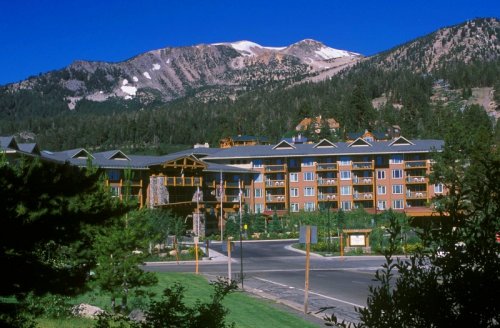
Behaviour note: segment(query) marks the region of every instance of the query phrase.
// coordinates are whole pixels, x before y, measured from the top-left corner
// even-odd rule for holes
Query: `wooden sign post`
[[[231,262],[231,240],[228,240],[227,243],[228,262],[228,279],[232,280]]]
[[[195,264],[196,262],[195,269],[195,273],[197,274],[199,273],[198,258],[198,245],[199,237],[194,237],[195,251]]]

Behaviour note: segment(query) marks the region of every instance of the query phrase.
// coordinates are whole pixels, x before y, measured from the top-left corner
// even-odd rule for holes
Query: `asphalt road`
[[[364,307],[369,293],[368,289],[369,285],[374,284],[373,278],[376,270],[381,268],[384,258],[379,256],[320,257],[312,255],[310,259],[310,276],[308,310],[313,315],[324,307],[335,307],[325,312],[329,315],[333,311],[339,318],[348,320],[353,322],[357,321],[356,307]],[[300,311],[304,310],[305,262],[305,253],[291,249],[291,245],[297,241],[289,240],[287,241],[269,241],[243,242],[243,286],[245,290],[277,301]],[[212,260],[199,261],[199,272],[211,277],[228,275],[227,253],[220,243],[213,243],[210,247]],[[157,271],[194,272],[194,262],[176,264],[175,262],[166,264],[149,264],[144,268],[149,271]],[[231,256],[232,278],[239,280],[241,271],[239,242],[235,241]],[[315,316],[323,317],[323,313]]]

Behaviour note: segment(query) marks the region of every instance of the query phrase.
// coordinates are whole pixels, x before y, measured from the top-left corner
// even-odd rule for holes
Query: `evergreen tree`
[[[0,229],[0,260],[3,266],[10,268],[3,271],[3,277],[0,283],[0,295],[22,298],[30,292],[39,295],[46,293],[74,294],[83,291],[95,261],[91,252],[95,227],[107,226],[113,217],[124,211],[105,189],[98,172],[93,173],[67,164],[61,165],[30,158],[21,158],[18,162],[10,164],[4,162],[0,167],[0,204],[2,229]]]

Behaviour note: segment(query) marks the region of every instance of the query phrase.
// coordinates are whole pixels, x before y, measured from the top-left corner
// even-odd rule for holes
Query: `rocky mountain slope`
[[[23,89],[36,89],[40,83],[52,85],[61,89],[65,95],[70,109],[74,108],[77,102],[84,98],[99,102],[114,97],[125,99],[137,98],[146,103],[153,98],[160,98],[164,102],[188,95],[210,100],[224,98],[233,98],[239,93],[259,87],[271,87],[279,85],[288,85],[319,74],[333,74],[339,70],[355,63],[363,57],[359,54],[331,48],[317,41],[311,40],[304,40],[286,47],[265,47],[249,41],[241,41],[232,43],[204,44],[189,47],[167,48],[151,51],[119,63],[77,61],[62,70],[50,72],[41,77],[34,77],[20,83],[7,86],[12,91]]]
[[[460,63],[467,64],[472,62],[485,61],[492,61],[500,59],[500,21],[496,18],[486,18],[473,20],[457,25],[440,29],[435,32],[384,52],[370,58],[373,64],[386,69],[399,69],[403,68],[411,71],[428,73],[445,68],[451,64]]]

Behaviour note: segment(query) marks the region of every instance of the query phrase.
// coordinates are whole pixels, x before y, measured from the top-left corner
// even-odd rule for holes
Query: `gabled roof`
[[[337,146],[332,142],[326,139],[323,139],[318,142],[318,143],[313,146],[313,148],[337,148]]]
[[[283,140],[277,144],[272,148],[273,150],[278,149],[295,149],[296,147],[285,140]]]
[[[361,137],[359,137],[348,145],[348,147],[362,147],[371,146],[373,145]]]
[[[5,137],[0,137],[0,149],[7,151],[8,149],[13,150],[19,150],[19,148],[15,139],[13,136],[9,136]]]
[[[22,143],[18,145],[20,150],[26,153],[38,155],[40,155],[40,150],[37,144],[35,143]]]
[[[409,145],[413,145],[415,144],[402,136],[401,136],[397,138],[390,143],[389,146]]]
[[[186,156],[182,156],[174,158],[169,159],[165,161],[161,164],[164,168],[170,167],[171,168],[183,168],[200,169],[204,169],[208,166],[207,165],[206,163],[200,160],[193,155],[184,155]]]
[[[90,158],[93,159],[94,157],[90,152],[83,148],[78,149],[70,150],[66,152],[69,156],[69,158],[76,159],[86,159]]]
[[[120,150],[113,150],[104,152],[98,153],[96,153],[96,155],[98,154],[104,157],[105,159],[110,160],[126,160],[130,161],[130,158],[124,153]]]
[[[326,156],[357,155],[380,154],[403,153],[409,152],[416,153],[428,152],[434,150],[441,151],[445,141],[428,139],[426,140],[411,140],[415,145],[403,145],[396,147],[389,146],[390,141],[381,141],[373,142],[371,147],[349,147],[350,143],[342,142],[334,143],[338,147],[330,148],[314,147],[314,144],[295,144],[295,148],[284,148],[277,151],[270,145],[265,145],[246,147],[235,147],[222,149],[204,158],[203,161],[237,159],[248,159],[266,157],[270,158],[277,157],[282,158],[283,156],[294,157],[317,156]]]

